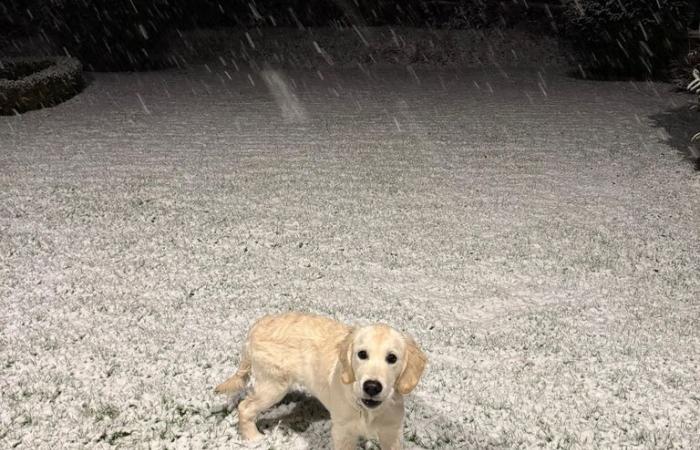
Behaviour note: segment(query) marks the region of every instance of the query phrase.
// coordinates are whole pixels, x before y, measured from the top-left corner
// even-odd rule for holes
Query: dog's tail
[[[234,394],[239,392],[246,388],[247,383],[250,378],[251,368],[251,363],[246,351],[242,352],[242,359],[239,367],[236,373],[222,383],[215,387],[215,393],[220,394]]]

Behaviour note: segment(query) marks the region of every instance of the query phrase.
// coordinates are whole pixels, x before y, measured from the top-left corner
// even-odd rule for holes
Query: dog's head
[[[339,358],[342,366],[341,379],[344,384],[352,384],[353,392],[361,405],[368,408],[376,408],[396,391],[402,395],[410,393],[417,385],[426,365],[427,359],[414,340],[385,325],[373,325],[352,330],[342,342],[339,349]]]

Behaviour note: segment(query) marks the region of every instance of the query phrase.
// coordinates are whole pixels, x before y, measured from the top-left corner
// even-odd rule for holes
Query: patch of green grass
[[[84,414],[89,417],[93,417],[96,422],[100,422],[106,420],[112,420],[119,416],[120,412],[118,408],[112,404],[106,403],[102,403],[94,407],[86,405],[84,410]]]

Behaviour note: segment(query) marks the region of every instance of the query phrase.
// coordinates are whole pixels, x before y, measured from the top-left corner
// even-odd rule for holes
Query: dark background
[[[276,0],[260,1],[220,0],[4,0],[0,5],[0,39],[6,43],[27,36],[38,36],[65,53],[80,59],[88,70],[144,70],[157,68],[162,62],[153,57],[180,31],[198,28],[243,28],[288,27],[304,29],[308,27],[397,26],[443,29],[515,28],[557,37],[568,44],[590,76],[601,78],[629,77],[647,79],[668,79],[672,70],[688,51],[687,27],[696,27],[700,0],[513,0],[498,1],[478,0]]]
[[[517,22],[547,20],[550,14],[557,14],[562,8],[561,0],[500,1],[478,0],[373,0],[273,0],[253,2],[234,0],[48,0],[6,0],[0,6],[0,33],[6,35],[17,35],[43,28],[55,26],[59,22],[74,14],[87,21],[103,22],[110,19],[128,18],[150,21],[167,29],[180,28],[198,28],[272,26],[344,26],[359,22],[369,26],[390,25],[403,25],[423,27],[512,25]]]

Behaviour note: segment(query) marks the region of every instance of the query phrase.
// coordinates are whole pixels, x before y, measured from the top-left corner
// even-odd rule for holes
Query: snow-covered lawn
[[[85,92],[57,107],[0,120],[0,448],[239,448],[235,414],[226,415],[211,389],[235,370],[239,345],[251,321],[265,313],[290,310],[316,311],[350,322],[386,321],[412,334],[429,354],[430,368],[409,402],[405,436],[417,448],[611,447],[692,448],[700,435],[700,178],[648,117],[681,105],[690,97],[667,93],[668,86],[574,80],[555,73],[531,71],[361,70],[246,73],[213,68],[138,74],[96,74]],[[261,420],[271,437],[258,448],[325,448],[330,426],[323,411],[314,401],[295,396]]]

